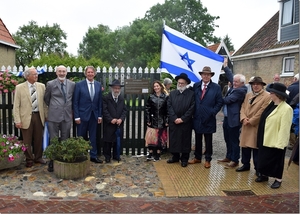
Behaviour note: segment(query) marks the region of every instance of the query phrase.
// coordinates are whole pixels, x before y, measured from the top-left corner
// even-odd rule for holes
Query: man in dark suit
[[[223,107],[224,118],[223,123],[223,129],[224,139],[226,143],[227,152],[226,154],[226,158],[217,161],[222,163],[226,163],[225,168],[234,168],[238,166],[239,162],[240,155],[239,138],[241,125],[240,118],[240,110],[246,94],[247,92],[247,88],[245,85],[245,80],[246,82],[245,76],[241,74],[237,74],[233,76],[232,71],[228,68],[227,63],[227,59],[224,60],[223,68],[228,79],[231,83],[233,87],[230,89],[223,99],[224,106]]]
[[[56,137],[61,140],[65,140],[70,137],[70,132],[72,121],[72,102],[73,94],[75,86],[75,83],[67,79],[66,80],[67,71],[66,66],[61,65],[56,68],[56,72],[57,78],[53,80],[47,82],[47,84],[44,99],[45,102],[48,107],[48,117],[47,119],[48,123],[48,127],[50,138],[50,140]],[[48,171],[53,172],[53,161],[51,160],[48,166]]]
[[[189,161],[190,164],[201,163],[202,153],[203,135],[205,140],[205,150],[204,154],[205,156],[205,160],[204,167],[208,168],[212,167],[210,163],[212,159],[213,150],[212,141],[213,133],[217,132],[216,131],[216,116],[222,107],[223,103],[222,98],[221,88],[218,84],[214,83],[211,79],[214,73],[209,66],[205,66],[199,73],[202,79],[200,82],[194,84],[193,89],[195,96],[195,110],[193,118],[193,121],[195,133],[195,157]]]
[[[124,122],[126,118],[127,110],[125,104],[124,97],[120,96],[121,92],[121,87],[123,87],[118,80],[114,80],[109,86],[111,87],[111,92],[103,98],[103,137],[104,143],[103,150],[103,154],[105,157],[105,163],[109,163],[111,159],[111,149],[113,146],[113,159],[120,161],[120,157],[117,157],[116,146],[117,139],[116,134],[117,128],[120,128],[120,139],[123,139],[123,130]]]
[[[82,137],[88,141],[88,136],[91,143],[92,148],[90,152],[90,161],[97,163],[101,163],[104,162],[97,157],[97,144],[96,139],[97,131],[97,127],[102,121],[102,90],[101,83],[93,79],[96,75],[96,69],[92,66],[87,66],[84,73],[87,78],[75,84],[75,87],[73,99],[73,107],[75,122],[77,125],[77,135]]]

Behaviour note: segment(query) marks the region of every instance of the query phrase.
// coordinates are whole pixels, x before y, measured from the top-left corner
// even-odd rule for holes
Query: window
[[[287,0],[289,1],[285,1],[283,4],[282,21],[282,25],[286,25],[294,23],[293,22],[293,4],[294,0]]]
[[[295,57],[286,57],[284,58],[283,59],[283,66],[282,75],[285,76],[289,76],[294,74],[294,69]]]

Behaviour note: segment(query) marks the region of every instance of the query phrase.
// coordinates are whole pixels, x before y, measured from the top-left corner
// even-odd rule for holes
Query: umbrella
[[[121,141],[120,137],[121,139],[121,134],[120,127],[118,126],[115,133],[117,138],[116,145],[116,157],[119,163],[120,159],[120,155],[121,145]]]
[[[45,122],[44,126],[43,141],[43,150],[44,152],[47,147],[48,147],[49,143],[49,137],[48,126],[48,122]]]
[[[297,140],[293,147],[292,153],[290,158],[288,162],[288,167],[287,168],[290,166],[291,162],[292,162],[297,150],[299,143],[298,137]]]

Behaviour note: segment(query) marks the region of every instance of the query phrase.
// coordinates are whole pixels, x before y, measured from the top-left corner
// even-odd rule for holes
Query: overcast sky
[[[57,0],[46,1],[36,0],[0,0],[1,10],[0,17],[8,29],[13,35],[21,26],[26,25],[32,20],[37,22],[39,26],[56,23],[60,25],[61,29],[67,33],[67,51],[77,56],[77,50],[89,27],[95,27],[99,24],[108,25],[113,31],[118,27],[128,25],[136,19],[144,17],[146,11],[158,3],[162,4],[165,0],[79,0],[75,1]],[[202,4],[208,9],[208,13],[214,16],[220,16],[219,20],[214,23],[220,26],[215,29],[214,35],[220,37],[224,37],[227,33],[237,51],[255,32],[257,32],[279,9],[279,3],[275,0],[201,0]]]

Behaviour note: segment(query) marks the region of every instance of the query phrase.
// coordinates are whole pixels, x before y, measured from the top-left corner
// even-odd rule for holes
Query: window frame
[[[281,26],[285,26],[292,25],[294,23],[295,19],[295,11],[294,6],[295,8],[295,4],[294,0],[287,0],[282,3],[282,11]],[[290,20],[287,22],[283,23],[284,19],[286,13],[288,13],[289,17]],[[290,10],[285,11],[285,10],[287,3],[291,3],[291,10],[292,8],[291,12]],[[290,9],[289,7],[288,9]]]
[[[294,76],[295,68],[295,56],[290,56],[286,57],[283,57],[282,69],[280,77],[281,76]],[[290,62],[291,59],[293,62],[293,70],[286,71],[286,67],[287,63],[290,63],[291,66],[292,64]]]

